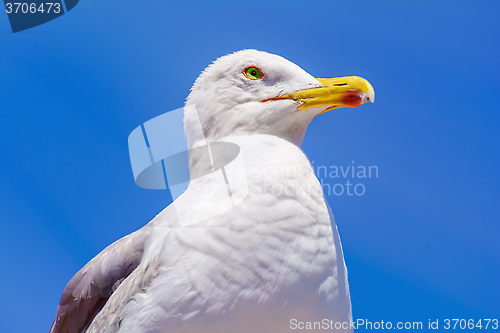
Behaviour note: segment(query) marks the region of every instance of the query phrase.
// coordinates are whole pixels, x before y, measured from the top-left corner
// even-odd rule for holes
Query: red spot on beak
[[[354,92],[347,92],[341,96],[341,102],[345,105],[353,108],[358,106],[362,104],[362,98],[360,93]]]

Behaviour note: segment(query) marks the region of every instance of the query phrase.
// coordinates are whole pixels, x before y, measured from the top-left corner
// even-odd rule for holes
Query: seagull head
[[[244,50],[219,58],[207,67],[196,80],[187,99],[184,118],[186,134],[189,148],[195,146],[198,140],[206,139],[210,141],[217,141],[229,136],[238,135],[267,134],[277,136],[301,146],[308,125],[316,115],[341,107],[355,107],[365,103],[374,101],[374,91],[368,80],[355,76],[327,79],[315,78],[295,64],[277,55],[255,50]]]

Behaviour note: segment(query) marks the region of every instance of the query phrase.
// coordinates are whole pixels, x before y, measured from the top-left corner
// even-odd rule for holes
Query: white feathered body
[[[227,137],[221,140],[239,145],[245,166],[232,177],[247,177],[248,194],[242,202],[223,214],[190,226],[179,226],[174,204],[170,205],[145,227],[149,230],[141,263],[119,286],[89,326],[86,332],[163,332],[167,333],[188,332],[221,333],[248,332],[292,332],[290,320],[301,322],[316,322],[325,319],[335,322],[351,322],[351,309],[346,270],[337,229],[330,209],[308,159],[298,146],[276,136],[259,134],[250,136]],[[219,203],[210,191],[213,180],[209,175],[189,187],[177,200],[205,205],[208,209]]]
[[[68,283],[62,295],[50,333],[193,333],[272,333],[293,332],[304,329],[309,332],[341,327],[348,332],[352,317],[347,275],[337,228],[319,182],[304,152],[300,149],[307,127],[315,116],[338,107],[353,106],[352,97],[358,98],[357,103],[373,101],[374,93],[369,82],[358,77],[334,79],[316,79],[295,64],[279,56],[255,50],[243,50],[220,58],[205,69],[195,81],[184,108],[184,127],[189,155],[189,169],[191,181],[187,190],[143,228],[111,244],[80,270]],[[225,164],[214,158],[215,145],[239,146],[239,155]]]

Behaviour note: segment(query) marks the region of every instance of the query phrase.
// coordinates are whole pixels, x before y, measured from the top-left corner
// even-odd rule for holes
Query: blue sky
[[[354,317],[377,321],[422,321],[426,327],[428,320],[500,318],[500,181],[498,173],[500,141],[499,91],[500,3],[491,1],[332,1],[222,2],[110,1],[82,0],[71,12],[49,23],[12,35],[6,14],[0,16],[0,272],[0,331],[14,333],[49,331],[60,296],[67,281],[96,254],[119,238],[143,226],[171,201],[166,191],[145,190],[135,186],[128,154],[127,137],[134,128],[155,116],[182,106],[194,80],[207,65],[222,55],[248,47],[283,55],[317,77],[359,75],[371,81],[376,93],[376,103],[353,109],[341,109],[318,116],[309,127],[303,148],[316,166],[378,166],[378,178],[325,178],[324,183],[362,183],[366,189],[364,196],[330,195],[328,199],[336,218],[348,267]]]

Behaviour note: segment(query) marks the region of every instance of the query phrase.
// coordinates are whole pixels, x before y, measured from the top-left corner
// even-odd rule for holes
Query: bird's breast
[[[158,275],[148,287],[137,309],[150,306],[160,313],[157,318],[168,318],[156,324],[176,331],[182,327],[210,332],[207,325],[219,332],[227,332],[233,321],[249,326],[248,332],[260,331],[250,325],[258,318],[263,326],[261,331],[287,331],[288,321],[293,317],[316,318],[327,315],[334,316],[336,304],[334,295],[338,293],[338,259],[329,214],[320,185],[314,174],[307,158],[298,147],[281,139],[261,135],[260,138],[232,138],[232,142],[240,145],[243,166],[226,175],[230,184],[233,177],[245,177],[245,188],[233,188],[233,195],[238,195],[238,191],[246,191],[245,199],[223,213],[185,227],[171,228],[166,232],[156,234],[160,241],[150,243],[157,245],[148,249],[145,256],[156,268]],[[209,177],[186,190],[183,200],[209,207],[220,204],[211,187],[215,180]],[[137,305],[129,306],[129,312]]]

